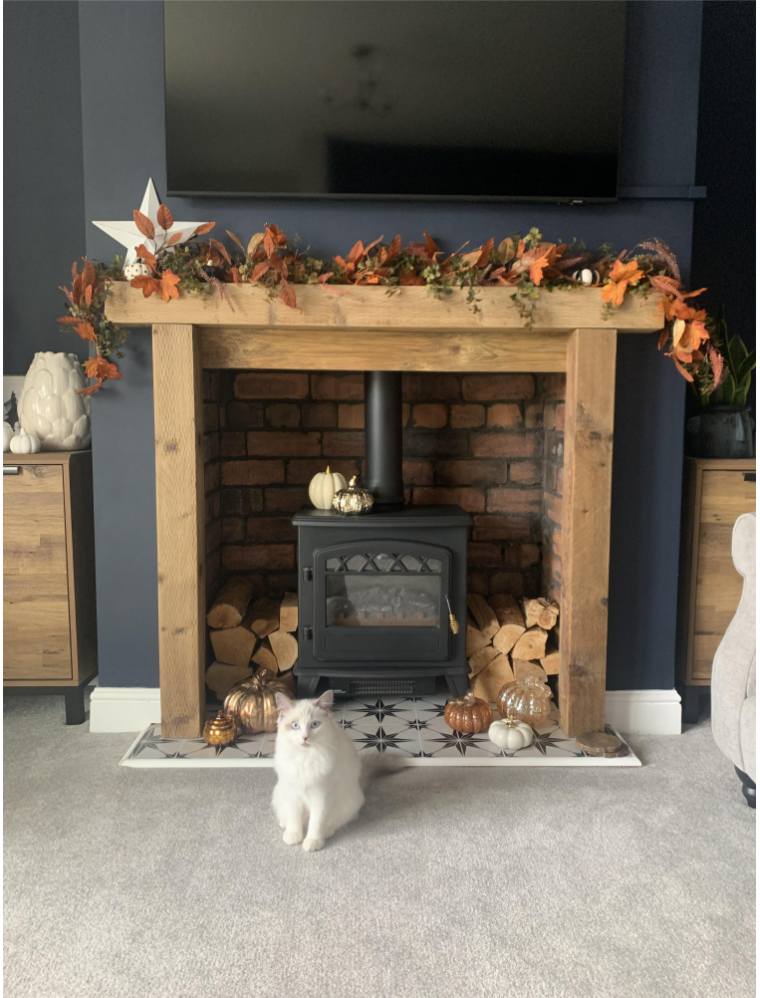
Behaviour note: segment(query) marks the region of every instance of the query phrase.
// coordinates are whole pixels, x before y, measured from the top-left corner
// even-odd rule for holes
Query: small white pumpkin
[[[312,503],[316,508],[326,510],[332,508],[332,501],[335,494],[340,490],[348,488],[345,477],[339,473],[331,473],[328,465],[326,471],[318,473],[313,477],[309,486],[309,497]]]
[[[123,273],[125,280],[129,281],[138,276],[150,276],[152,272],[149,266],[141,261],[126,265],[123,269]]]
[[[21,455],[32,454],[40,453],[40,441],[35,433],[28,434],[23,428],[18,434],[13,436],[10,442],[10,449],[12,453]]]
[[[513,751],[528,747],[533,741],[534,733],[531,726],[513,716],[497,720],[490,724],[488,734],[489,740],[503,750]]]
[[[11,442],[15,434],[14,428],[7,422],[3,420],[3,451],[4,453],[9,451]]]
[[[574,280],[586,286],[590,286],[599,283],[600,277],[598,271],[587,268],[575,271],[572,275],[573,279]]]

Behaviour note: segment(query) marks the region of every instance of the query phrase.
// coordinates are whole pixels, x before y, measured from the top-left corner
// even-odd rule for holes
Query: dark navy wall
[[[55,319],[63,313],[59,285],[68,282],[72,262],[85,254],[85,231],[78,32],[79,4],[74,0],[42,0],[38,2],[5,2],[3,8],[4,62],[4,250],[6,277],[3,288],[4,342],[3,372],[12,375],[25,375],[36,350],[71,351],[83,358],[88,354],[84,345],[74,334],[64,338]],[[13,263],[24,260],[23,269]]]
[[[673,688],[684,382],[657,352],[655,337],[624,336],[620,338],[615,452],[608,688]],[[94,398],[94,423],[100,682],[112,686],[156,686],[158,681],[152,395],[149,335],[143,331],[130,339],[122,380]],[[474,244],[537,224],[548,239],[580,237],[592,245],[611,239],[620,250],[656,233],[672,246],[688,274],[692,231],[692,207],[689,202],[636,200],[594,207],[275,202],[229,199],[168,199],[174,217],[216,221],[219,229],[229,228],[245,239],[269,220],[300,237],[319,255],[345,251],[355,240],[400,234],[411,240],[427,228],[439,243],[453,249],[467,239]],[[119,248],[89,222],[93,219],[129,218],[151,175],[161,195],[165,189],[162,54],[162,6],[159,2],[81,3],[80,26],[87,249],[91,256],[109,259]],[[701,19],[701,3],[687,1],[630,4],[626,112],[621,183],[631,187],[694,184]],[[104,101],[102,94],[121,94],[120,101]]]

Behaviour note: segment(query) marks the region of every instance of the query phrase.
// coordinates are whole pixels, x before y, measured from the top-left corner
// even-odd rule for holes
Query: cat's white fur
[[[332,714],[333,691],[329,690],[316,700],[293,700],[280,693],[276,694],[279,717],[274,759],[274,767],[278,780],[273,793],[272,806],[283,833],[283,841],[287,844],[301,844],[305,851],[318,851],[338,829],[356,817],[364,802],[364,796],[361,786],[361,764],[355,748],[347,733],[334,721]]]

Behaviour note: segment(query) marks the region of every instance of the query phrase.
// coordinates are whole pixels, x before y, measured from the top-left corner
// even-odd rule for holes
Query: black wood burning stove
[[[468,688],[465,649],[467,539],[472,518],[458,506],[404,507],[401,471],[401,375],[395,372],[372,372],[365,375],[365,413],[368,487],[376,499],[372,512],[359,516],[343,516],[331,510],[302,509],[292,520],[298,528],[299,574],[299,658],[296,670],[299,697],[314,696],[321,678],[341,696],[433,694],[437,676],[446,676],[451,692],[461,696]]]

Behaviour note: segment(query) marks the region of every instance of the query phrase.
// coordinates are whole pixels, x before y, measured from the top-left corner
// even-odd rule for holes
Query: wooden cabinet
[[[97,646],[91,451],[25,455],[3,454],[3,682],[5,687],[59,689],[67,694],[67,718],[71,724],[83,713],[83,686],[97,671]]]
[[[685,458],[679,589],[679,612],[677,650],[678,678],[683,689],[685,721],[693,720],[699,688],[709,687],[711,679],[712,661],[718,646],[736,611],[742,593],[742,579],[734,567],[731,554],[731,537],[734,524],[739,515],[756,509],[755,459],[705,459]]]

